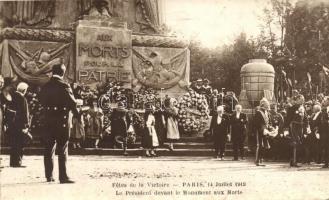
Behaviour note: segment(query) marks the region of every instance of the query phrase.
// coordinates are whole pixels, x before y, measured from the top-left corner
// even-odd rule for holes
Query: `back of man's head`
[[[63,64],[58,64],[54,65],[52,69],[52,73],[53,75],[57,75],[61,77],[63,77],[65,73],[66,69],[65,65]]]

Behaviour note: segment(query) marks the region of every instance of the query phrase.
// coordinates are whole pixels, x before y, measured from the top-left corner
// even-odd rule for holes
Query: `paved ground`
[[[23,163],[29,167],[16,169],[8,168],[9,156],[2,156],[1,183],[1,200],[52,199],[75,199],[79,200],[88,199],[202,199],[276,199],[280,200],[285,199],[307,200],[318,199],[329,199],[329,171],[321,168],[317,165],[304,165],[300,168],[289,168],[287,163],[267,163],[267,167],[255,167],[251,161],[221,161],[206,157],[163,157],[147,159],[148,158],[108,156],[71,156],[68,161],[69,175],[78,183],[70,185],[63,185],[56,183],[46,183],[43,174],[43,161],[41,156],[25,156]],[[55,176],[57,178],[57,163],[56,165]]]

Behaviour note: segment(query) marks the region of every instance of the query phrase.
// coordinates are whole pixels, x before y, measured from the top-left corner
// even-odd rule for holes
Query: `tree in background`
[[[295,64],[296,66],[296,80],[301,84],[297,84],[297,87],[305,89],[304,82],[307,73],[309,73],[311,78],[310,85],[313,85],[313,95],[317,91],[327,93],[327,87],[324,83],[326,82],[326,71],[324,67],[326,67],[329,60],[329,49],[328,45],[329,39],[329,2],[324,0],[312,1],[299,0],[296,5],[287,22],[286,41],[287,47],[295,54],[296,58]]]
[[[190,46],[191,56],[191,81],[195,80],[199,78],[206,78],[210,80],[213,87],[218,89],[225,88],[238,94],[240,91],[240,70],[243,65],[247,63],[249,59],[256,58],[267,58],[268,54],[267,53],[258,42],[253,39],[247,39],[246,34],[242,32],[235,40],[232,45],[226,45],[220,48],[211,49],[205,48],[201,46],[200,42],[196,41],[192,41]]]
[[[225,88],[236,93],[240,93],[240,70],[243,64],[247,63],[250,58],[263,58],[273,65],[276,71],[275,95],[282,101],[292,94],[292,89],[300,89],[307,98],[315,97],[317,92],[326,92],[326,81],[329,71],[326,67],[329,62],[329,2],[325,0],[312,1],[300,0],[294,4],[290,2],[293,0],[270,0],[270,4],[264,10],[263,23],[261,34],[253,38],[247,38],[245,33],[241,33],[231,45],[227,45],[213,49],[208,49],[201,46],[200,42],[196,41],[192,41],[190,46],[191,54],[191,79],[195,80],[198,78],[208,78],[212,83],[213,87],[218,89]]]

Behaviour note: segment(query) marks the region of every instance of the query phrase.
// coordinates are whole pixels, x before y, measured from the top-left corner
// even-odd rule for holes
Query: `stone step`
[[[210,141],[200,137],[182,137],[176,142],[174,142],[174,144],[175,148],[180,149],[212,149],[213,147],[213,142]],[[36,139],[32,141],[32,143],[28,146],[35,147],[43,147],[43,144],[42,144],[40,139]],[[141,145],[141,138],[137,138],[135,144],[131,145],[134,148],[139,148]],[[100,146],[104,148],[108,148],[111,146],[110,143],[111,142],[102,141],[100,144]],[[227,142],[226,147],[227,149],[231,149],[232,148],[232,144],[229,142]],[[165,147],[169,145],[168,141],[167,143],[166,141],[164,144]],[[4,143],[2,146],[6,146]]]
[[[175,142],[174,145],[175,148],[180,149],[212,149],[213,147],[213,143],[211,142]],[[29,145],[31,147],[43,147],[43,146],[40,142],[36,142]],[[134,148],[138,148],[141,146],[141,142],[139,141],[132,145],[130,146]],[[103,142],[100,144],[102,145],[101,147],[107,148],[110,146],[109,143]],[[227,142],[226,147],[227,149],[231,149],[232,147],[232,143]],[[169,143],[165,141],[164,146],[165,147],[169,146]],[[7,145],[1,145],[5,147]]]
[[[174,148],[177,149],[213,149],[213,143],[209,142],[175,142],[174,144]],[[232,149],[232,143],[227,143],[226,145],[226,149]],[[137,148],[141,146],[141,144],[142,143],[138,142],[134,144],[133,147]],[[166,142],[163,146],[166,147],[170,146],[168,145],[170,144]]]
[[[211,149],[213,148],[213,144],[211,143],[192,142],[177,142],[175,143],[174,144],[174,148],[179,149]],[[169,146],[169,143],[164,143],[164,146]]]
[[[214,155],[214,150],[212,149],[197,149],[199,148],[191,149],[178,149],[178,148],[173,151],[170,151],[166,148],[158,148],[157,151],[159,156],[210,156],[210,157]],[[122,155],[123,150],[121,149],[98,148],[86,148],[82,149],[70,149],[69,152],[70,155]],[[24,155],[43,155],[44,151],[44,149],[40,147],[28,147],[24,149]],[[141,148],[133,148],[127,150],[130,156],[143,156],[145,151]],[[9,154],[11,148],[7,147],[2,147],[1,150],[1,154]],[[226,149],[225,155],[227,156],[231,156],[234,154],[233,153],[232,149]]]

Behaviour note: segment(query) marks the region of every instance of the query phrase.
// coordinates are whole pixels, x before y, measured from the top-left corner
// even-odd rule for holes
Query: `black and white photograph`
[[[134,199],[149,200],[223,200],[329,200],[329,0],[0,0],[0,200],[129,200]]]

